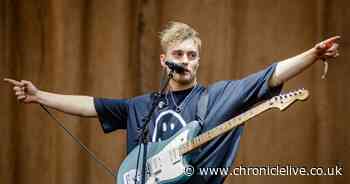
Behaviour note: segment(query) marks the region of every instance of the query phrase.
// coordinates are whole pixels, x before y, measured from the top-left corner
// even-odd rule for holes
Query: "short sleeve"
[[[208,90],[209,94],[209,107],[210,111],[207,116],[208,120],[212,122],[222,122],[227,120],[245,111],[255,104],[261,101],[266,100],[271,97],[279,94],[282,89],[282,84],[278,86],[274,87],[269,87],[269,81],[275,70],[277,64],[275,63],[264,69],[258,72],[249,75],[239,80],[233,80],[221,81],[209,86]]]
[[[270,87],[269,85],[269,81],[273,74],[276,68],[277,64],[276,62],[265,69],[258,72],[250,75],[238,81],[239,82],[237,88],[238,86],[239,91],[247,94],[249,95],[242,95],[242,97],[246,97],[245,101],[248,102],[255,103],[262,100],[265,100],[279,94],[281,92],[283,84],[280,85],[275,87]]]
[[[105,133],[108,133],[113,131],[117,129],[126,129],[127,127],[128,111],[128,100],[120,99],[114,99],[98,98],[94,98],[94,104],[96,111],[98,115],[98,118],[101,124],[102,128]]]

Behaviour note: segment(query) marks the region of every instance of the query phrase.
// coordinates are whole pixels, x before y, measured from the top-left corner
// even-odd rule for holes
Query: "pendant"
[[[182,110],[181,107],[176,107],[176,111],[177,113],[181,113]]]

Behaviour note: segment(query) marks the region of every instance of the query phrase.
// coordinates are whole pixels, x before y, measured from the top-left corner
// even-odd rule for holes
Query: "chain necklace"
[[[174,97],[173,91],[172,90],[170,95],[172,100],[172,101],[176,108],[176,112],[179,113],[181,113],[184,108],[184,107],[188,102],[190,98],[193,94],[193,93],[197,87],[197,85],[196,85],[192,88],[191,92],[187,95],[186,96],[184,100],[183,99],[179,106],[178,104],[177,104]]]

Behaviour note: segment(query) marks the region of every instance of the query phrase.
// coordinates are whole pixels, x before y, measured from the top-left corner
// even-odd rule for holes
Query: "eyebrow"
[[[184,51],[191,52],[189,51],[195,52],[199,52],[195,50],[188,50],[180,49],[176,49],[172,51]]]

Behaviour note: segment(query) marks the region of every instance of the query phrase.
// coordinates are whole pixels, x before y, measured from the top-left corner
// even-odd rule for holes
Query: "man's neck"
[[[197,84],[197,82],[195,79],[192,83],[186,84],[181,84],[176,82],[172,80],[170,81],[169,82],[169,86],[172,92],[173,91],[181,91],[192,88],[193,87]]]

